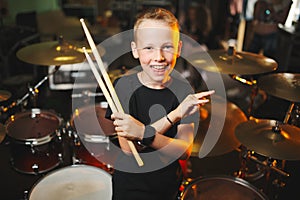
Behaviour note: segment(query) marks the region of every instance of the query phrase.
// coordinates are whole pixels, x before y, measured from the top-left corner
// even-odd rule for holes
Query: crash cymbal
[[[85,59],[85,56],[82,50],[83,45],[77,45],[69,42],[61,41],[49,41],[51,42],[46,42],[33,44],[25,47],[21,49],[17,52],[17,57],[23,61],[31,64],[47,66],[52,65],[58,66],[66,64],[82,63]]]
[[[11,96],[11,93],[8,91],[4,90],[0,90],[0,102],[8,100]]]
[[[4,125],[0,123],[0,144],[4,139],[6,134]]]
[[[222,74],[229,74],[250,75],[259,74],[269,72],[276,70],[278,65],[273,59],[265,57],[265,56],[257,54],[246,52],[239,52],[231,51],[234,53],[228,53],[228,50],[208,50],[210,51],[204,52],[193,53],[191,56],[187,56],[187,60],[196,67],[198,67],[206,71],[214,72],[218,72]]]
[[[263,90],[267,93],[274,96],[293,102],[300,102],[300,73],[273,73],[275,74],[270,74],[263,76],[262,76],[257,80],[257,84],[259,88]]]
[[[236,127],[235,133],[238,140],[246,147],[250,150],[252,150],[261,155],[275,159],[286,160],[300,160],[300,128],[287,124],[280,124],[278,125],[276,120],[260,119],[252,119],[248,121],[243,122]]]
[[[247,117],[239,107],[232,103],[224,101],[216,101],[213,105],[217,110],[224,109],[225,105],[227,109],[226,113],[224,125],[222,132],[217,142],[211,151],[207,156],[208,157],[223,155],[223,154],[228,153],[238,148],[242,144],[236,139],[234,130],[236,126],[242,122],[247,121]],[[205,110],[208,114],[201,112],[201,117],[204,113],[205,119],[199,121],[199,126],[197,134],[194,141],[192,152],[192,156],[198,156],[200,148],[203,142],[207,132],[208,128],[212,129],[216,129],[217,124],[211,125],[210,127],[210,120],[212,116],[211,109],[211,103],[208,103],[201,107],[201,108]],[[218,118],[223,117],[220,113],[212,113]]]

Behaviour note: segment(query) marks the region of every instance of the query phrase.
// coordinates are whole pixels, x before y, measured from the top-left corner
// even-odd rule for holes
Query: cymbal
[[[274,96],[293,102],[300,102],[300,73],[273,73],[275,74],[270,74],[263,76],[262,76],[257,80],[257,84],[259,88],[263,90],[267,93]]]
[[[11,96],[11,93],[8,91],[4,90],[0,90],[0,102],[8,100]]]
[[[53,65],[58,66],[66,64],[71,64],[83,62],[85,60],[85,56],[82,50],[82,46],[77,46],[71,43],[65,42],[66,41],[61,42],[57,41],[50,41],[48,42],[38,43],[27,46],[21,49],[17,53],[17,57],[21,60],[28,63],[38,65],[42,65],[46,66]]]
[[[4,125],[0,123],[0,143],[4,140],[6,133]]]
[[[241,144],[239,140],[235,137],[235,133],[234,131],[236,126],[242,122],[247,121],[247,117],[246,116],[241,109],[234,104],[229,102],[219,102],[217,101],[212,105],[216,107],[216,110],[223,109],[225,105],[227,107],[224,125],[221,134],[217,142],[211,151],[207,156],[208,157],[217,156],[225,154],[230,152],[238,148]],[[200,148],[203,142],[207,132],[208,128],[214,129],[215,125],[210,126],[210,120],[212,116],[211,109],[211,103],[208,103],[200,108],[206,110],[208,115],[204,113],[205,119],[200,120],[199,125],[198,132],[194,140],[192,152],[191,156],[198,156]],[[219,113],[213,113],[217,118],[221,117]]]
[[[187,60],[196,67],[198,67],[206,71],[217,72],[223,74],[229,74],[250,75],[259,74],[273,71],[277,69],[278,65],[273,59],[265,57],[265,56],[248,52],[236,52],[232,55],[228,54],[228,51],[224,50],[210,50],[206,52],[202,52],[194,53],[190,56],[187,56]]]
[[[238,140],[246,147],[250,150],[252,150],[259,154],[276,159],[285,160],[300,160],[300,128],[287,124],[281,124],[276,127],[276,120],[260,119],[254,119],[244,122],[243,122],[236,127],[235,133]]]

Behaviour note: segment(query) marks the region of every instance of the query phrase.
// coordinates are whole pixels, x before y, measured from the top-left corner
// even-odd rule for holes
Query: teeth
[[[153,64],[152,68],[160,70],[160,69],[164,69],[165,67],[166,66],[162,66],[158,65],[160,66],[154,65]]]

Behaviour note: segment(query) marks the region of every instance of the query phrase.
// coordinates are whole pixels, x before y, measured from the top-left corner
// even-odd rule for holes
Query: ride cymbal
[[[272,74],[269,74],[261,77],[257,80],[257,84],[259,88],[263,90],[267,93],[274,96],[293,102],[300,102],[300,73],[276,73]]]
[[[49,41],[51,42],[47,42],[39,43],[27,46],[21,49],[17,52],[17,57],[21,60],[23,61],[31,64],[47,66],[52,65],[58,66],[67,64],[71,64],[83,62],[85,60],[85,56],[83,52],[82,51],[82,47],[84,46],[77,46],[73,44],[63,41],[64,42],[54,41]]]
[[[223,74],[229,74],[250,75],[259,74],[273,71],[277,69],[278,65],[273,59],[265,57],[265,56],[248,52],[236,52],[232,49],[232,53],[228,53],[228,50],[210,50],[206,52],[201,52],[195,53],[187,57],[188,61],[195,66],[207,71],[213,72],[217,72]]]
[[[247,121],[247,117],[246,116],[241,109],[234,104],[229,102],[217,101],[212,105],[216,107],[216,110],[223,109],[225,105],[227,107],[224,125],[220,136],[217,142],[213,148],[207,156],[207,157],[223,155],[223,154],[228,153],[238,148],[241,144],[239,140],[235,137],[235,133],[234,131],[236,126],[242,122]],[[208,103],[201,107],[205,112],[201,111],[201,119],[204,113],[205,119],[200,120],[197,134],[194,140],[192,152],[192,156],[199,156],[199,151],[202,145],[207,132],[208,128],[213,129],[218,125],[215,124],[210,126],[210,120],[213,115],[217,115],[216,118],[223,117],[218,113],[211,113],[211,103]]]
[[[236,127],[235,133],[238,140],[246,147],[250,150],[252,150],[261,155],[275,159],[286,160],[300,160],[300,128],[287,124],[278,124],[277,120],[259,119],[253,119],[248,121],[243,122]]]
[[[0,90],[0,102],[8,100],[11,96],[11,93],[8,91],[4,90]]]

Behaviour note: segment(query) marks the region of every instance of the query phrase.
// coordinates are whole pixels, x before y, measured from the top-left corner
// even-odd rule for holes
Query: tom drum
[[[36,108],[30,110],[21,112],[11,116],[5,123],[7,134],[11,140],[10,144],[11,146],[11,161],[12,165],[17,171],[30,174],[44,173],[56,167],[61,163],[63,158],[62,151],[62,141],[59,130],[61,125],[62,119],[55,114],[54,112],[42,110]]]

